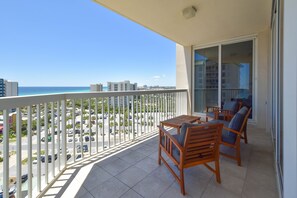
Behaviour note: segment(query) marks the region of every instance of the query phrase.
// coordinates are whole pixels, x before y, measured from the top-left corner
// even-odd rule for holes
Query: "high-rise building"
[[[7,81],[5,82],[6,88],[5,87],[6,94],[4,95],[9,96],[18,96],[18,82]]]
[[[0,97],[5,97],[5,80],[4,79],[0,79]]]
[[[18,96],[18,82],[16,82],[8,81],[4,79],[0,79],[0,97],[14,96]]]
[[[119,82],[107,82],[108,87],[108,91],[124,91],[137,90],[137,83],[131,84],[130,81],[126,80],[127,81]]]
[[[103,91],[103,84],[99,83],[100,84],[91,84],[90,87],[90,91],[92,92]]]
[[[128,91],[137,90],[137,83],[131,84],[130,81],[126,80],[127,81],[119,82],[107,82],[108,87],[108,91]],[[119,102],[117,97],[111,97],[110,100],[109,99],[111,105],[115,104],[115,106],[118,106],[118,104],[122,105],[124,100],[124,104],[127,104],[127,100],[128,101],[126,97],[123,98],[125,99],[120,99]]]

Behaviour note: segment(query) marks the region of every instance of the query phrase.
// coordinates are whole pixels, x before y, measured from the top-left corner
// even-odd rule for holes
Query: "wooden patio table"
[[[197,116],[183,115],[176,117],[166,120],[160,122],[161,124],[161,126],[167,126],[172,127],[177,129],[177,133],[179,134],[180,133],[180,129],[183,123],[193,123],[199,120],[200,120],[201,117]]]

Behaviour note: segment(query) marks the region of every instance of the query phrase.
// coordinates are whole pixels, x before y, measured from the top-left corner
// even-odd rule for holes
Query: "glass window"
[[[217,83],[218,75],[218,47],[212,47],[210,48],[195,50],[194,77],[195,81],[194,86],[194,112],[205,112],[207,106],[218,106],[218,81]]]

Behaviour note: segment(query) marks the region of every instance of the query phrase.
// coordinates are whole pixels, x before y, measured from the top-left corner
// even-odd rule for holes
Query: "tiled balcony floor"
[[[179,186],[173,177],[164,165],[159,166],[157,163],[157,155],[158,141],[156,136],[150,139],[103,160],[88,162],[84,165],[68,168],[64,173],[47,192],[43,197],[81,197],[86,198],[99,197],[106,198],[113,197],[130,198],[153,197],[171,198],[182,197]],[[276,175],[274,167],[273,149],[270,136],[260,130],[249,127],[248,136],[249,140],[249,144],[242,143],[242,167],[237,166],[235,161],[221,157],[220,163],[222,183],[217,185],[214,175],[203,165],[190,168],[185,170],[185,179],[186,197],[201,197],[205,198],[222,197],[230,198],[235,197],[252,198],[279,197],[276,182]]]

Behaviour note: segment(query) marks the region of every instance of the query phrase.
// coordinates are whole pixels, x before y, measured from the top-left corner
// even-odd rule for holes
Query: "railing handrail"
[[[168,93],[185,92],[188,90],[186,89],[168,89],[164,90],[151,90],[147,91],[147,90],[124,91],[113,91],[91,92],[68,93],[56,94],[46,94],[38,95],[22,96],[18,96],[6,97],[0,98],[0,110],[9,109],[39,104],[62,100],[71,99],[80,99],[93,98],[106,97],[129,96],[134,95],[134,96],[146,94],[155,94]]]

